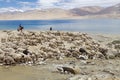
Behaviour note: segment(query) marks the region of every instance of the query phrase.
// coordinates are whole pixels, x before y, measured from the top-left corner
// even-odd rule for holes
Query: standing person
[[[22,32],[24,28],[25,27],[21,26],[21,24],[20,24],[17,30]]]
[[[52,31],[52,27],[50,27],[50,31]]]

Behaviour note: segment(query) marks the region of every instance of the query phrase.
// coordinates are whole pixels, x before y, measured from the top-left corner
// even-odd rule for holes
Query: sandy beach
[[[120,35],[112,34],[94,34],[78,32],[74,32],[54,31],[23,31],[23,33],[16,31],[11,31],[3,30],[5,31],[0,31],[0,60],[0,79],[3,80],[32,80],[120,80],[120,67],[119,69],[120,63]],[[69,70],[64,70],[63,66],[69,68]],[[5,73],[7,77],[4,76]]]

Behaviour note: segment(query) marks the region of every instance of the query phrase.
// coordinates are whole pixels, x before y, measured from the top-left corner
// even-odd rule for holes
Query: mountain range
[[[77,8],[69,9],[69,10],[57,8],[45,9],[39,10],[35,9],[37,10],[30,10],[23,12],[8,12],[0,13],[0,20],[32,20],[47,19],[77,19],[92,18],[120,18],[120,2],[119,4],[112,6],[108,7],[92,6],[88,6]]]

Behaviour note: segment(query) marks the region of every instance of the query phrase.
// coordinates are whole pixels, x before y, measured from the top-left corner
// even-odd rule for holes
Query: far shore
[[[79,19],[77,20],[82,19],[120,19],[120,17],[116,17],[102,16],[103,15],[99,16],[101,15],[98,15],[94,16],[79,16],[65,17],[60,17],[56,18],[52,17],[42,18],[5,18],[7,19],[3,18],[0,18],[0,21],[5,20],[74,20],[75,18],[75,20]]]

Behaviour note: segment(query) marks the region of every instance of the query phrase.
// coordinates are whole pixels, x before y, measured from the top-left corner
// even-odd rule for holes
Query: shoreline
[[[52,18],[48,19],[50,18],[46,19],[41,18],[39,19],[0,19],[0,21],[8,21],[21,20],[19,21],[24,20],[78,20],[91,19],[120,19],[120,17],[98,17],[92,16],[93,17],[84,16],[86,17],[77,16],[79,17],[67,18]]]

